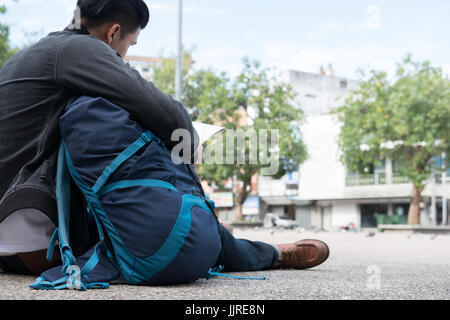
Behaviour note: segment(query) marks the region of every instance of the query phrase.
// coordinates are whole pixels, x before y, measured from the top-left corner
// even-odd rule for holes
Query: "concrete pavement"
[[[146,300],[298,300],[319,299],[336,300],[357,299],[441,299],[450,300],[450,235],[377,233],[369,238],[366,233],[344,233],[281,231],[276,231],[272,234],[269,230],[241,229],[235,228],[234,233],[236,237],[275,243],[288,243],[302,239],[313,238],[322,240],[328,243],[331,253],[329,258],[323,265],[307,270],[276,270],[232,274],[247,276],[268,276],[269,280],[240,280],[218,277],[209,280],[203,279],[192,284],[166,287],[139,287],[124,285],[112,285],[109,289],[81,292],[69,290],[63,291],[36,291],[27,286],[34,281],[34,277],[0,274],[0,299],[65,299]]]

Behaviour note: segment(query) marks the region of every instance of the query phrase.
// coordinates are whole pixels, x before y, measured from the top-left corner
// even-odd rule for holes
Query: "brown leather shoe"
[[[281,263],[276,267],[283,268],[291,268],[302,269],[311,268],[317,266],[321,264],[328,258],[329,254],[329,247],[323,242],[319,240],[306,239],[290,244],[285,244],[277,245],[277,247],[280,251],[281,255]]]

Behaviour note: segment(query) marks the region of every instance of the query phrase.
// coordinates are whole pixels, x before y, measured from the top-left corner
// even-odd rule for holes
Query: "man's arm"
[[[192,139],[192,151],[198,150],[194,143],[197,136],[190,117],[187,111],[181,103],[164,93],[150,82],[142,78],[138,72],[125,63],[115,51],[105,44],[94,37],[82,35],[78,35],[64,40],[57,52],[55,71],[55,81],[70,90],[82,95],[104,98],[128,111],[142,126],[153,131],[157,136],[163,140],[170,149],[179,142],[171,142],[172,132],[177,129],[185,129],[190,132]]]

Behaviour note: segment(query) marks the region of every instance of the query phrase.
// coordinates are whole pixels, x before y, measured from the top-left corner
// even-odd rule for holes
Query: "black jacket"
[[[189,130],[193,139],[196,134],[189,116],[182,104],[160,90],[150,82],[142,78],[137,71],[133,69],[111,48],[96,38],[87,34],[80,34],[70,31],[62,31],[50,34],[35,44],[17,53],[0,70],[0,223],[14,211],[26,208],[35,208],[46,214],[57,226],[57,215],[55,197],[55,181],[57,149],[60,143],[59,120],[68,100],[72,96],[85,95],[95,97],[102,97],[125,109],[144,127],[151,130],[171,148],[175,143],[170,140],[172,132],[176,129],[183,128]],[[74,202],[83,200],[80,194],[73,194]]]

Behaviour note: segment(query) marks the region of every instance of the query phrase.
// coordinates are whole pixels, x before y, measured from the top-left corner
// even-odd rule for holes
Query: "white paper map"
[[[193,122],[194,129],[196,130],[199,136],[200,141],[200,145],[202,145],[213,136],[226,129],[223,127],[207,124],[199,122]]]

